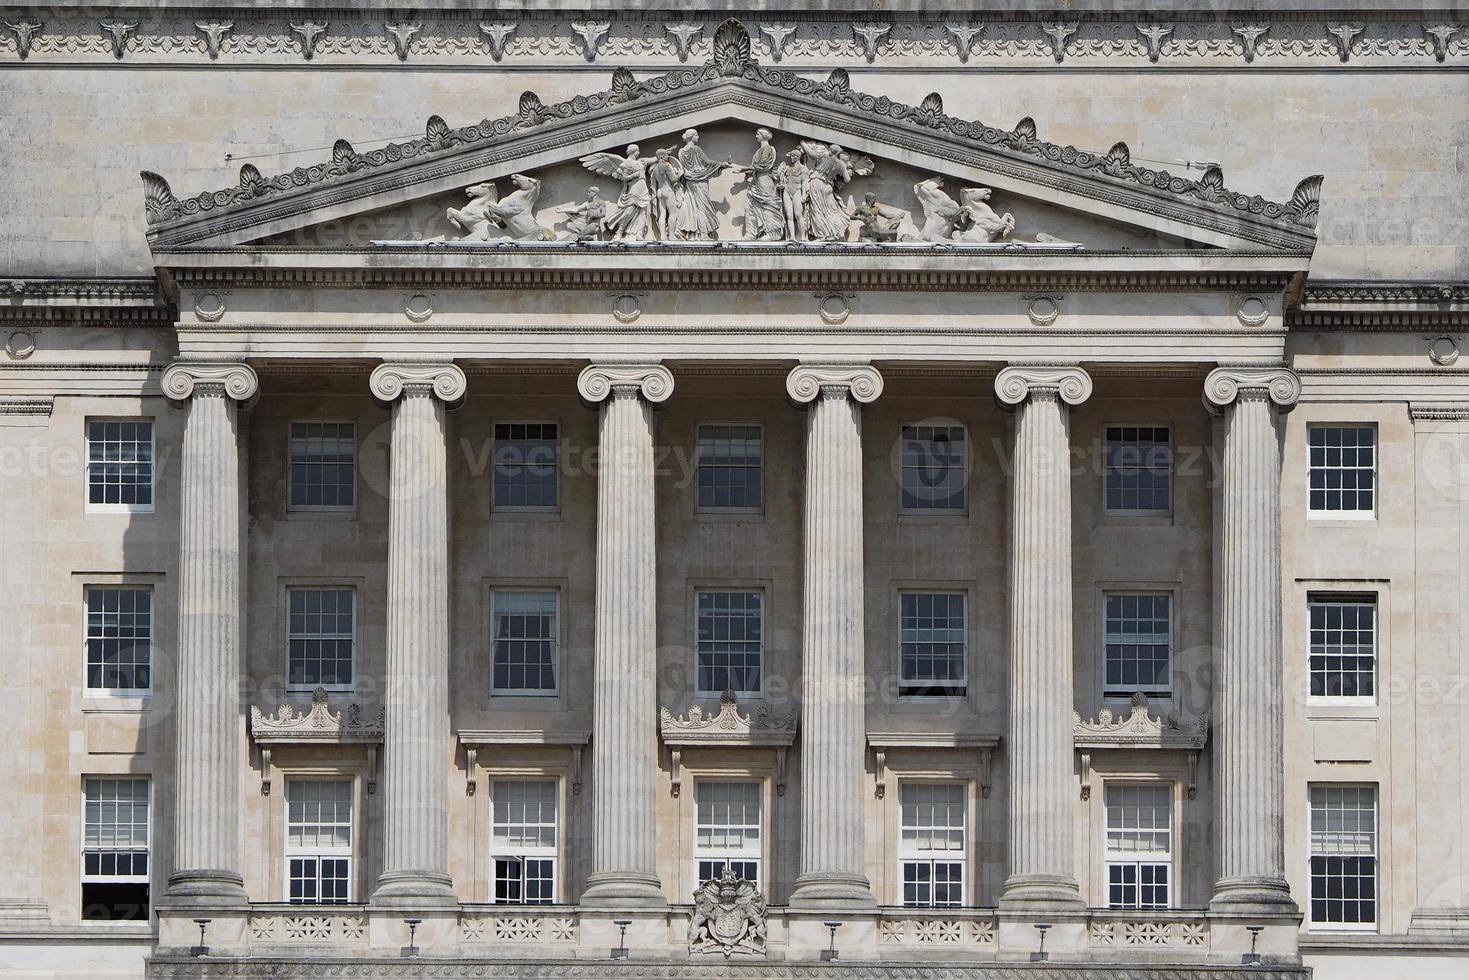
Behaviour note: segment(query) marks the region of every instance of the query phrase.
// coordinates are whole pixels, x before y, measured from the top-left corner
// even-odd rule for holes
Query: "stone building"
[[[1469,375],[1459,361],[1469,310],[1465,216],[1469,25],[1461,13],[1377,0],[1344,14],[1315,3],[885,3],[723,0],[713,9],[630,0],[595,11],[557,0],[403,7],[376,0],[315,8],[165,0],[144,6],[12,5],[0,17],[7,206],[0,218],[0,497],[5,507],[4,833],[0,835],[0,973],[102,977],[1283,977],[1452,976],[1469,965],[1469,618]]]

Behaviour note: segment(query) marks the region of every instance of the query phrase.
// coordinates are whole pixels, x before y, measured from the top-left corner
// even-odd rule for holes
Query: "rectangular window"
[[[82,918],[89,920],[147,920],[149,916],[149,859],[150,837],[149,812],[149,781],[147,777],[89,777],[83,780],[84,800],[82,883]]]
[[[697,505],[699,509],[719,510],[758,511],[762,505],[762,435],[760,426],[752,424],[700,424],[698,428],[696,454],[697,476]]]
[[[1309,513],[1315,516],[1338,517],[1372,517],[1375,510],[1375,453],[1376,431],[1372,425],[1309,425],[1308,430],[1309,477]]]
[[[493,780],[491,787],[493,819],[491,854],[494,876],[494,899],[495,903],[550,904],[556,900],[558,829],[558,785],[555,779],[541,780]]]
[[[146,694],[151,690],[152,614],[151,591],[145,588],[91,587],[86,590],[86,682],[88,691],[124,695]]]
[[[1346,929],[1373,929],[1377,920],[1377,791],[1375,786],[1326,784],[1310,787],[1310,920],[1312,925]]]
[[[496,423],[495,428],[493,487],[495,507],[550,511],[558,508],[558,424],[546,422]]]
[[[1170,907],[1172,872],[1172,785],[1110,785],[1105,786],[1106,832],[1105,857],[1109,907],[1128,909],[1165,909]]]
[[[1373,698],[1375,689],[1376,631],[1376,599],[1372,596],[1314,596],[1309,599],[1310,695],[1317,698]]]
[[[346,691],[352,689],[354,676],[355,594],[351,588],[288,588],[288,682],[292,687],[303,688],[323,687],[332,690]]]
[[[290,429],[290,506],[299,509],[351,509],[355,502],[355,425],[349,422],[292,422]]]
[[[698,885],[721,876],[727,865],[736,876],[761,887],[762,831],[761,785],[757,782],[724,782],[698,781],[695,786],[696,812],[694,855]]]
[[[968,475],[966,433],[961,425],[904,425],[901,430],[901,509],[905,511],[929,511],[952,512],[964,510]]]
[[[553,591],[518,591],[496,590],[493,595],[493,639],[491,693],[498,695],[554,695],[557,691],[557,593]]]
[[[93,508],[138,511],[150,511],[154,503],[154,445],[153,422],[149,420],[89,420],[87,424],[88,449],[87,464],[88,506]]]
[[[1120,425],[1105,427],[1105,505],[1108,513],[1143,514],[1168,513],[1171,508],[1171,448],[1170,429],[1165,426],[1141,426]]]
[[[759,695],[762,691],[763,595],[758,591],[716,592],[697,592],[697,693],[701,696],[715,696],[729,689],[738,694]]]
[[[353,857],[353,782],[349,779],[289,779],[287,783],[287,831],[286,856],[289,887],[288,900],[294,904],[340,904],[352,901]]]
[[[963,783],[904,782],[900,785],[901,835],[899,851],[903,889],[902,904],[908,907],[956,908],[964,905],[964,872],[966,853],[966,791]]]
[[[1105,594],[1104,601],[1104,697],[1127,698],[1138,692],[1153,698],[1171,696],[1171,598],[1169,594],[1127,594]]]
[[[900,695],[938,697],[963,696],[967,691],[966,654],[965,598],[962,593],[929,593],[905,592],[900,595]]]

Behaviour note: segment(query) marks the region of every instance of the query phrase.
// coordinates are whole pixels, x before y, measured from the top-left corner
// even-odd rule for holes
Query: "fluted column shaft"
[[[166,370],[162,384],[167,395],[188,402],[180,471],[180,548],[178,606],[174,864],[166,896],[173,903],[210,905],[245,903],[240,815],[242,762],[240,686],[242,585],[240,456],[237,401],[253,397],[259,388],[254,371],[242,364],[176,364]]]
[[[656,774],[657,766],[655,462],[653,404],[669,397],[673,384],[670,372],[658,365],[592,365],[578,379],[579,392],[590,402],[600,402],[598,511],[596,552],[595,667],[592,754],[595,769],[593,811],[593,868],[582,896],[583,904],[630,907],[660,905],[666,901],[656,872]]]
[[[1015,442],[1011,489],[1008,563],[1010,665],[1007,752],[1009,764],[1009,874],[1000,901],[1005,907],[1080,906],[1082,902],[1076,877],[1074,846],[1072,569],[1069,410],[1090,396],[1091,379],[1078,368],[1009,367],[996,378],[996,392],[1002,403],[1016,405]]]
[[[865,748],[865,720],[862,403],[873,401],[881,391],[881,377],[866,365],[803,365],[791,373],[787,389],[795,400],[810,402],[807,418],[804,554],[801,750],[801,868],[790,904],[808,907],[869,907],[875,904],[864,866],[864,828],[862,792]]]
[[[1281,638],[1280,491],[1281,462],[1276,409],[1289,409],[1300,396],[1297,376],[1283,369],[1220,368],[1210,373],[1205,386],[1206,401],[1223,414],[1222,486],[1217,583],[1216,661],[1214,671],[1212,753],[1219,848],[1219,876],[1210,906],[1221,909],[1267,906],[1295,912],[1284,875],[1282,664]]]
[[[376,397],[392,403],[389,455],[390,476],[385,723],[383,761],[384,828],[383,868],[371,900],[379,904],[410,906],[455,903],[448,867],[448,737],[450,729],[448,694],[449,652],[449,556],[445,401],[461,398],[466,388],[463,373],[454,365],[384,364],[374,371],[370,384]]]

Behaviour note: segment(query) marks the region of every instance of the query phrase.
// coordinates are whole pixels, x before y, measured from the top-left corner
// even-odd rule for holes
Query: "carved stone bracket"
[[[449,363],[429,363],[395,362],[381,364],[373,370],[369,380],[370,390],[374,396],[384,402],[394,402],[408,387],[430,387],[435,396],[448,403],[456,402],[463,398],[467,389],[467,382],[463,371],[456,365]]]
[[[162,378],[162,389],[169,398],[180,401],[190,399],[199,385],[220,385],[229,397],[243,402],[254,398],[259,389],[258,377],[252,368],[242,363],[175,362],[166,369]]]
[[[496,729],[492,730],[461,730],[458,734],[458,742],[465,747],[466,769],[466,795],[475,796],[477,789],[477,768],[482,758],[481,750],[492,747],[499,748],[510,746],[540,746],[561,747],[569,750],[571,758],[570,777],[572,796],[580,795],[582,788],[582,763],[585,749],[591,738],[587,730],[556,731]]]
[[[1189,799],[1194,799],[1197,791],[1197,768],[1199,756],[1208,738],[1208,717],[1204,715],[1190,719],[1173,712],[1155,719],[1149,712],[1149,700],[1140,693],[1134,695],[1127,715],[1114,714],[1112,708],[1102,707],[1095,720],[1084,720],[1078,713],[1074,713],[1074,744],[1081,761],[1081,799],[1090,799],[1091,756],[1096,750],[1131,750],[1182,751],[1187,753],[1188,773],[1186,788]]]
[[[878,800],[886,797],[888,769],[887,762],[889,752],[896,749],[947,750],[974,751],[981,798],[987,799],[991,796],[993,754],[1000,742],[1000,736],[974,733],[870,732],[866,739],[874,754],[874,795]]]
[[[683,751],[692,748],[773,748],[776,754],[775,787],[777,796],[784,796],[787,754],[796,737],[799,719],[795,712],[778,713],[763,704],[746,714],[740,711],[737,697],[733,691],[724,691],[718,712],[707,712],[698,704],[691,706],[685,715],[676,715],[666,707],[660,708],[660,737],[670,752],[670,794],[676,798],[681,794],[683,770]]]
[[[1053,393],[1068,405],[1077,406],[1088,400],[1093,390],[1092,381],[1088,373],[1078,367],[1053,365],[1012,365],[1002,370],[995,379],[996,396],[1004,406],[1018,406],[1035,393]]]
[[[1204,383],[1205,404],[1217,413],[1231,404],[1244,392],[1264,393],[1283,411],[1292,408],[1299,399],[1302,390],[1299,375],[1283,366],[1236,366],[1222,366],[1210,372]]]
[[[879,372],[868,364],[850,363],[803,363],[791,371],[787,379],[787,391],[790,398],[797,403],[808,403],[813,401],[826,389],[839,388],[856,401],[865,404],[875,401],[882,393],[883,381]]]
[[[674,388],[674,380],[670,371],[664,366],[654,363],[599,363],[590,365],[581,372],[577,381],[577,389],[582,398],[593,404],[599,403],[611,395],[617,388],[636,388],[646,401],[655,404],[665,401],[671,396]]]

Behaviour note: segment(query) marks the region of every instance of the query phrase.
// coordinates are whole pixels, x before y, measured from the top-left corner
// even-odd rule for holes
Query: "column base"
[[[1235,915],[1248,913],[1289,916],[1299,915],[1299,910],[1291,896],[1288,884],[1284,878],[1261,876],[1236,876],[1217,880],[1209,905],[1209,911],[1220,914]]]
[[[788,903],[793,908],[866,910],[877,908],[877,903],[868,880],[865,875],[834,872],[817,872],[799,875]]]
[[[189,869],[172,873],[169,877],[165,898],[169,905],[227,906],[234,905],[247,905],[249,900],[243,886],[243,877],[238,873],[221,869]]]
[[[1036,874],[1011,875],[1006,881],[998,903],[1001,910],[1036,910],[1047,909],[1068,910],[1085,909],[1085,903],[1080,894],[1077,879],[1066,875]]]
[[[417,870],[395,870],[383,872],[379,877],[377,885],[371,896],[371,904],[380,906],[409,908],[430,906],[458,906],[458,898],[453,889],[451,876],[437,872]]]
[[[580,904],[605,908],[648,908],[668,906],[668,901],[655,874],[616,871],[618,872],[596,872],[588,876],[587,885],[580,897]]]

